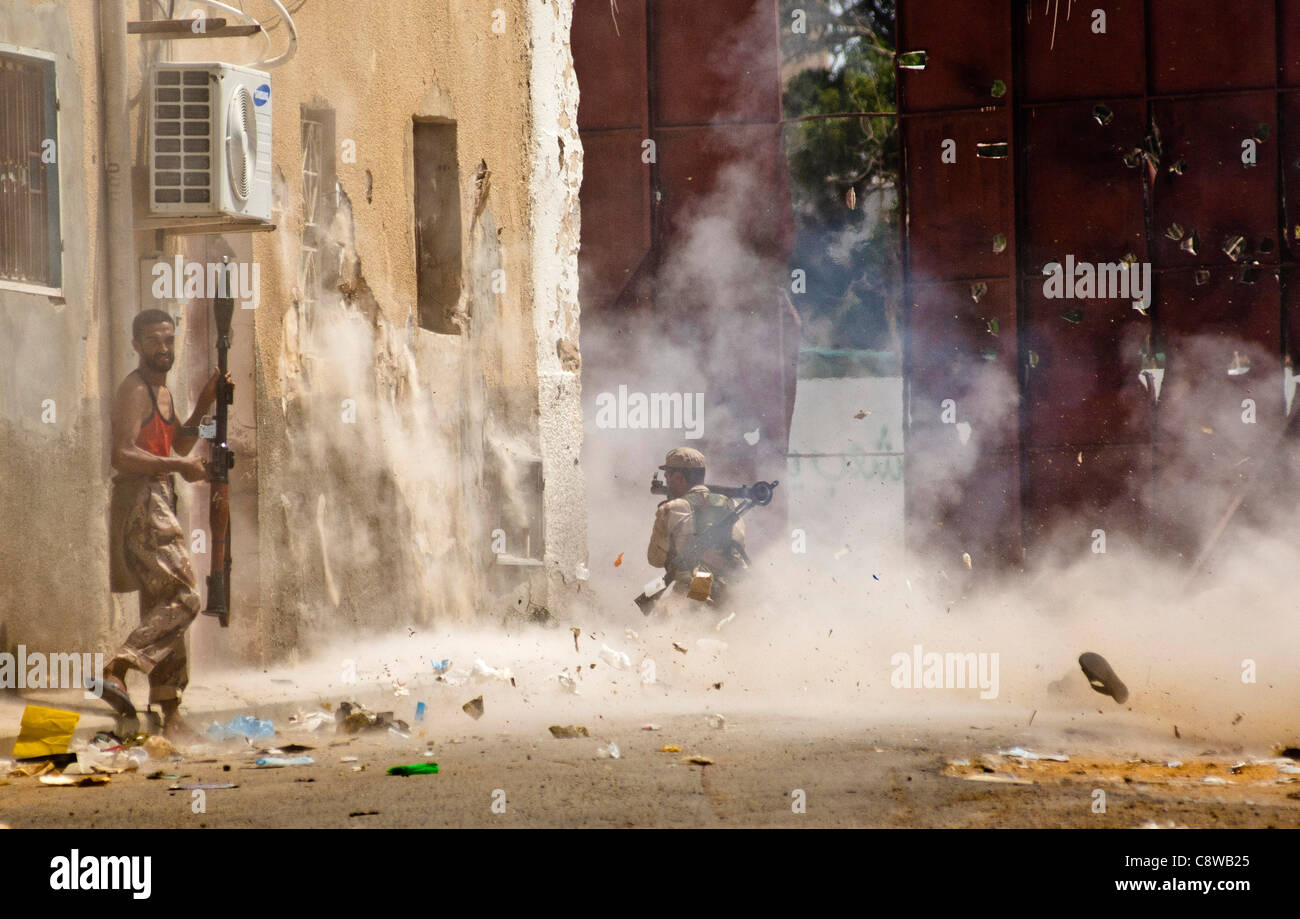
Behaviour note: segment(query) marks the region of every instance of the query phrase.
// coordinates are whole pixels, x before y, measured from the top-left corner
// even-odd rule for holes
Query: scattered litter
[[[683,748],[673,745],[663,745],[661,748],[661,752],[666,753],[681,753]]]
[[[157,735],[153,735],[148,738],[143,745],[146,753],[153,759],[165,759],[177,754],[177,750],[173,744],[165,738]]]
[[[481,659],[475,659],[472,668],[472,676],[478,680],[493,679],[504,682],[512,680],[512,672],[507,668],[496,669],[490,666]]]
[[[596,752],[598,758],[606,758],[619,759],[621,754],[619,748],[615,742],[611,741],[607,746],[598,748]]]
[[[462,705],[462,710],[476,720],[482,717],[484,713],[484,697],[481,695]]]
[[[440,674],[445,674],[450,669],[452,662],[450,659],[444,659],[440,661],[431,661],[431,665],[434,670]]]
[[[437,774],[439,770],[437,763],[417,763],[415,764],[390,766],[386,771],[387,775],[406,776],[432,774]]]
[[[625,628],[625,638],[630,641],[640,641],[639,635],[636,631],[630,628]]]
[[[275,768],[302,765],[312,765],[315,763],[314,759],[306,755],[302,755],[294,757],[284,757],[270,756],[260,757],[254,761],[258,767],[269,768]]]
[[[721,631],[722,627],[726,625],[735,619],[737,613],[732,612],[717,623],[715,627],[715,632]]]
[[[577,627],[572,627],[571,631],[573,635],[575,652],[579,651],[578,639],[581,633],[581,629]]]
[[[354,734],[364,731],[386,731],[395,727],[400,735],[409,735],[409,726],[406,722],[395,719],[392,711],[376,713],[355,702],[340,702],[335,716],[337,727],[336,732]]]
[[[715,713],[706,714],[706,721],[711,728],[718,730],[725,730],[726,726],[726,719],[723,715]]]
[[[604,644],[602,644],[599,656],[604,661],[616,669],[623,670],[627,670],[631,669],[631,663],[628,655],[624,652],[617,651]]]
[[[576,695],[581,694],[574,677],[569,674],[566,670],[556,675],[562,688]]]
[[[963,552],[962,557],[963,563],[968,570],[972,570],[972,559],[969,553]]]
[[[1289,746],[1283,748],[1278,751],[1278,756],[1300,761],[1300,747]]]
[[[654,661],[649,658],[645,658],[641,663],[639,670],[641,682],[646,685],[656,682],[656,666]]]
[[[1093,689],[1099,693],[1109,695],[1122,705],[1127,699],[1129,694],[1127,688],[1114,672],[1108,662],[1100,655],[1093,652],[1085,652],[1079,656],[1079,664]]]
[[[374,810],[369,810],[367,811],[362,811],[350,812],[348,816],[350,817],[367,816],[380,814],[380,811]]]
[[[44,784],[59,786],[90,786],[107,784],[111,779],[108,775],[100,774],[67,776],[58,774],[39,776],[39,781]]]
[[[390,684],[391,686],[395,697],[400,697],[409,695],[409,690],[401,681],[394,677]]]
[[[239,787],[236,783],[203,783],[181,784],[174,784],[168,787],[168,790],[212,790],[231,789]]]
[[[335,717],[333,713],[328,711],[321,711],[306,713],[300,710],[297,714],[289,718],[288,724],[291,729],[298,730],[315,731],[326,725],[335,723]]]
[[[67,753],[72,736],[80,717],[79,713],[32,705],[26,705],[21,718],[19,735],[13,750],[13,756],[17,759],[54,755]]]
[[[426,704],[422,701],[417,703],[415,715],[415,720],[418,722],[423,722],[426,710]]]
[[[17,764],[10,770],[8,774],[13,777],[29,777],[38,776],[55,769],[54,764],[48,760],[41,762],[29,762]]]
[[[1164,763],[1167,768],[1177,768],[1183,765],[1182,761],[1178,760],[1171,760]]]
[[[970,766],[972,762],[968,759],[956,759],[954,760],[949,760],[947,764],[949,766]]]
[[[704,652],[710,652],[715,654],[725,652],[728,647],[727,643],[721,640],[705,638],[701,638],[696,641],[696,648]]]
[[[1161,824],[1155,821],[1149,820],[1136,828],[1138,829],[1149,830],[1172,829],[1189,829],[1186,825],[1178,824],[1171,820]]]
[[[565,726],[553,725],[548,728],[553,737],[560,739],[567,739],[590,736],[588,728],[584,726],[569,725]]]
[[[648,723],[642,725],[640,729],[644,731],[656,731],[661,729],[660,725],[652,723]]]
[[[1220,777],[1212,776],[1207,776],[1202,779],[1202,783],[1206,784],[1221,785],[1230,785],[1235,783]]]
[[[340,763],[350,763],[359,761],[359,757],[354,755],[348,755],[340,758]]]
[[[232,738],[241,737],[252,739],[271,737],[276,733],[272,722],[268,720],[260,720],[248,715],[239,715],[224,724],[212,723],[203,735],[212,740],[220,741]]]
[[[974,774],[961,776],[963,780],[1001,784],[1030,785],[1034,783],[1030,780],[1005,774],[995,773],[978,773]]]
[[[998,750],[999,756],[1008,756],[1028,760],[1042,760],[1058,762],[1069,762],[1069,757],[1064,754],[1046,754],[1033,752],[1020,747],[1014,747],[1008,750]]]
[[[714,764],[713,760],[707,757],[699,755],[692,755],[683,758],[680,762],[683,764],[692,764],[705,766]]]
[[[673,649],[681,653],[686,654],[688,649],[683,646],[677,642],[673,642],[672,645]]]

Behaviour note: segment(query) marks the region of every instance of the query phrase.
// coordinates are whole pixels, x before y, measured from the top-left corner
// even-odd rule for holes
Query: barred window
[[[54,61],[0,50],[0,280],[58,289],[61,284],[61,239],[59,217],[57,110]]]

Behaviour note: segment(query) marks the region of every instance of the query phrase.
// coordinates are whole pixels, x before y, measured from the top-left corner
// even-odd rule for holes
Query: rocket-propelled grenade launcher
[[[212,422],[201,427],[201,435],[211,443],[209,466],[210,497],[209,516],[211,547],[211,572],[207,578],[207,606],[204,613],[218,618],[222,627],[228,627],[230,607],[231,541],[229,497],[229,470],[234,466],[234,455],[228,446],[228,409],[233,400],[231,388],[226,381],[234,300],[230,297],[218,297],[213,300],[214,317],[217,334],[218,378],[215,402],[215,415]]]

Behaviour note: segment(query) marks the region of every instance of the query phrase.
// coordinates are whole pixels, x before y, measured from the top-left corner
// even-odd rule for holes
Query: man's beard
[[[146,363],[150,370],[159,373],[166,374],[172,367],[174,360],[172,356],[155,355],[146,359]]]

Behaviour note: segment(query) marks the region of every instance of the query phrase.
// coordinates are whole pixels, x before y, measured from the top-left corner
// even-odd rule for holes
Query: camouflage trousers
[[[146,477],[116,482],[115,486],[130,490],[124,522],[123,551],[125,565],[140,587],[141,622],[114,656],[113,664],[136,668],[148,676],[150,704],[179,699],[188,682],[188,660],[185,645],[185,632],[201,609],[193,570],[185,545],[185,537],[174,510],[175,493],[170,478]]]

